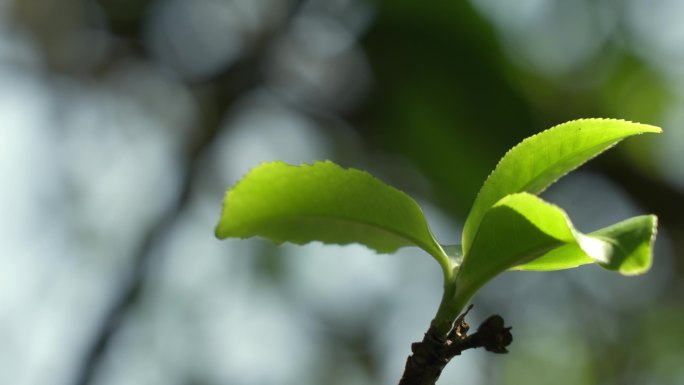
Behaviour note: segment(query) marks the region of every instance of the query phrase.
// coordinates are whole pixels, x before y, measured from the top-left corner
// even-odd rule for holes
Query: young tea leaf
[[[604,268],[617,271],[624,275],[631,275],[642,274],[648,271],[652,265],[653,245],[655,239],[657,224],[657,218],[653,215],[645,215],[631,218],[591,233],[588,235],[608,242],[612,246],[609,253],[604,260],[598,261],[593,259],[581,250],[578,244],[570,243],[555,249],[528,263],[514,267],[515,270],[551,271],[576,267],[585,264],[598,262]]]
[[[222,214],[216,229],[216,236],[220,238],[234,237],[243,238],[258,236],[266,238],[277,243],[287,242],[303,244],[313,241],[335,244],[361,243],[381,253],[391,253],[404,246],[418,246],[436,258],[447,274],[451,274],[451,265],[446,255],[431,233],[422,211],[416,202],[403,192],[389,186],[367,173],[359,170],[343,168],[329,161],[294,166],[281,162],[265,163],[253,169],[226,194]]]
[[[657,127],[620,120],[606,119],[582,119],[561,124],[526,139],[505,154],[483,185],[478,194],[465,223],[463,234],[463,249],[467,260],[470,249],[484,215],[491,206],[506,195],[520,192],[539,193],[562,176],[629,136],[644,133],[658,133],[662,130]]]
[[[460,286],[459,291],[469,290],[475,291],[486,282],[505,270],[530,261],[566,243],[575,243],[575,237],[566,215],[562,209],[528,193],[517,193],[505,197],[491,207],[485,214],[469,253],[460,268],[457,277]]]
[[[465,258],[456,277],[458,284],[454,306],[461,307],[484,284],[498,274],[517,266],[532,264],[549,253],[558,257],[549,259],[546,263],[537,263],[537,267],[556,267],[560,265],[570,267],[592,262],[610,264],[616,259],[625,259],[621,257],[614,257],[616,250],[625,246],[611,238],[585,235],[576,230],[563,210],[530,193],[515,193],[507,196],[495,203],[485,214],[471,248],[470,254]],[[625,229],[635,226],[625,226],[624,232],[632,232]]]

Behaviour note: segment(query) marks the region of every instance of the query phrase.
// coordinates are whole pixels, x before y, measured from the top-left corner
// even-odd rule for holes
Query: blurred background
[[[507,356],[470,350],[449,364],[440,384],[684,384],[684,156],[684,3],[676,0],[519,0],[424,1],[390,0],[4,0],[0,2],[0,384],[20,385],[397,384],[412,342],[422,339],[441,297],[441,270],[430,257],[410,248],[393,255],[378,255],[360,246],[275,246],[260,240],[216,240],[213,235],[225,190],[259,162],[276,159],[296,163],[325,159],[369,171],[417,198],[442,244],[458,243],[463,221],[482,181],[505,151],[526,136],[576,117],[615,117],[663,126],[665,133],[628,140],[553,186],[543,197],[566,208],[579,228],[587,232],[637,214],[655,213],[661,218],[653,269],[646,275],[627,279],[593,266],[553,273],[507,272],[476,295],[470,321],[473,326],[497,312],[513,327],[514,341]]]

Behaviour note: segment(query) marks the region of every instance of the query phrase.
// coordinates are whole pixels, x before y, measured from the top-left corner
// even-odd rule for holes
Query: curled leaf
[[[559,178],[629,136],[644,133],[660,133],[661,129],[654,126],[613,119],[582,119],[561,124],[539,133],[524,140],[505,154],[483,185],[478,194],[464,226],[463,237],[464,252],[467,257],[483,217],[490,207],[507,195],[520,192],[538,194]]]
[[[589,263],[597,263],[606,268],[628,275],[643,273],[650,267],[656,220],[654,216],[635,217],[587,235],[578,231],[562,209],[528,193],[509,194],[494,204],[485,214],[469,254],[464,259],[456,277],[458,283],[453,302],[452,313],[458,313],[474,293],[489,280],[508,269],[543,270],[555,270],[569,268]]]

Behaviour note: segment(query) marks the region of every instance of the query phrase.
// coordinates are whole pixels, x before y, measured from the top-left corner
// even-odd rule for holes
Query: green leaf
[[[465,223],[463,234],[463,248],[467,261],[471,246],[485,214],[490,207],[506,195],[520,192],[539,193],[562,176],[629,136],[644,133],[660,133],[661,129],[657,127],[620,120],[606,119],[581,119],[561,124],[526,139],[506,153],[481,188]]]
[[[506,196],[490,208],[484,216],[470,251],[460,268],[456,278],[459,286],[457,290],[461,293],[473,293],[493,277],[510,268],[527,263],[562,245],[572,243],[577,244],[574,230],[563,210],[529,193],[518,193]]]
[[[458,313],[474,293],[484,284],[500,273],[511,268],[533,270],[554,270],[573,267],[588,263],[600,263],[603,267],[629,275],[643,273],[650,267],[656,220],[655,216],[641,216],[630,219],[587,235],[577,231],[564,211],[558,207],[528,193],[519,193],[506,196],[491,207],[484,216],[479,230],[473,242],[470,253],[464,260],[456,277],[457,287],[449,315],[453,312]]]
[[[652,263],[653,247],[657,226],[657,217],[653,215],[645,215],[631,218],[589,234],[589,236],[603,240],[612,245],[611,252],[604,261],[596,261],[585,254],[577,244],[568,244],[555,249],[528,263],[514,267],[515,270],[551,271],[576,267],[585,264],[597,262],[606,269],[618,271],[624,275],[632,275],[643,274],[649,270]]]
[[[654,215],[645,215],[628,219],[612,226],[603,229],[596,232],[596,236],[606,240],[613,245],[613,252],[608,260],[600,265],[606,269],[618,271],[624,275],[635,275],[642,274],[648,271],[652,265],[653,247],[657,231],[657,217]]]
[[[531,261],[511,268],[513,270],[546,271],[553,271],[573,268],[597,262],[582,251],[578,244],[574,243],[571,243],[558,247]]]
[[[385,184],[368,173],[353,169],[345,169],[329,161],[294,166],[281,162],[265,163],[253,169],[226,194],[222,214],[215,232],[218,238],[236,237],[243,238],[258,236],[266,238],[277,243],[287,242],[303,244],[313,241],[335,244],[361,243],[381,253],[391,253],[404,246],[418,246],[436,258],[445,271],[445,275],[451,275],[451,263],[439,244],[435,240],[417,203],[406,194]]]
[[[519,193],[509,195],[495,203],[485,214],[470,251],[460,268],[456,277],[456,291],[445,317],[451,317],[458,313],[477,290],[497,275],[513,267],[525,264],[559,247],[570,244],[574,245],[592,260],[607,261],[611,245],[604,240],[584,235],[575,230],[569,218],[561,208],[549,203],[534,195],[527,193]]]

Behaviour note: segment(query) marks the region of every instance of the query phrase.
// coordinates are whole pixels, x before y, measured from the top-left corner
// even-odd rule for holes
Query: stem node
[[[407,359],[404,373],[398,385],[434,385],[448,362],[454,357],[461,354],[465,350],[473,348],[483,347],[488,351],[501,354],[509,352],[506,348],[512,341],[511,327],[505,327],[503,318],[498,315],[492,315],[483,322],[475,333],[468,335],[469,326],[464,319],[473,306],[471,305],[453,321],[451,330],[445,336],[432,324],[426,333],[422,341],[413,343],[411,347],[412,354]]]

